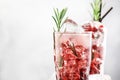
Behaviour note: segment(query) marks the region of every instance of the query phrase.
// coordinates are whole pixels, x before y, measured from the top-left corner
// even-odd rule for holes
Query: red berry
[[[92,32],[97,32],[99,30],[95,27],[93,27],[92,30]]]

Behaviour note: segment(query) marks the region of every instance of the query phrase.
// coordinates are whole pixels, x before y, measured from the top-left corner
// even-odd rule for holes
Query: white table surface
[[[89,80],[112,80],[110,76],[108,75],[102,75],[104,76],[98,75],[90,75],[89,78]],[[51,75],[53,76],[49,77],[51,78],[47,80],[56,80],[56,78],[55,73]]]

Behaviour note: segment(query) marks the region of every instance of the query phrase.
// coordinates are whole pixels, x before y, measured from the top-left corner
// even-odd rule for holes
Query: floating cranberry
[[[66,60],[72,59],[76,59],[76,56],[74,55],[72,50],[70,49],[65,49],[67,50],[63,51],[63,59]]]
[[[93,54],[94,58],[97,58],[102,59],[102,55],[99,53],[95,51]]]
[[[92,30],[93,32],[97,32],[98,30],[96,27],[92,27]]]
[[[91,31],[92,29],[91,24],[89,23],[82,26],[83,27],[85,31]]]
[[[97,49],[97,45],[92,45],[92,49],[96,50]]]
[[[104,31],[103,30],[104,26],[102,25],[99,26],[99,31],[103,33]]]
[[[87,77],[87,75],[85,75],[87,70],[86,68],[82,68],[81,70],[80,68],[80,76],[81,74],[80,80],[88,80]]]

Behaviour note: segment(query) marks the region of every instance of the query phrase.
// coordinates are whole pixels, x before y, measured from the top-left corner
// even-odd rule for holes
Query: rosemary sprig
[[[100,21],[101,17],[102,5],[102,0],[94,0],[92,4],[91,2],[91,4],[93,11],[93,20],[96,21]]]
[[[74,55],[77,56],[75,48],[74,43],[70,42],[69,46],[71,50],[72,50]]]
[[[65,8],[60,11],[59,11],[57,7],[55,10],[54,8],[54,14],[56,15],[52,16],[52,17],[55,22],[55,23],[57,27],[57,31],[59,32],[64,23],[65,19],[66,21],[65,17],[67,10],[67,8]]]
[[[102,16],[101,16],[103,4],[102,5],[102,0],[94,0],[92,4],[91,2],[91,4],[93,11],[93,20],[96,21],[102,22],[102,20],[109,14],[107,13],[111,13],[109,12],[114,8],[112,7]]]

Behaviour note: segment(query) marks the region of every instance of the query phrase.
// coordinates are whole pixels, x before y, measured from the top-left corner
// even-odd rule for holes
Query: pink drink
[[[54,53],[55,51],[54,58],[56,74],[56,80],[88,80],[89,70],[90,66],[91,54],[91,33],[59,33],[55,32],[54,35]]]
[[[92,22],[87,23],[82,26],[83,27],[85,32],[92,32],[92,58],[90,70],[90,74],[103,74],[104,72],[103,67],[104,69],[104,64],[103,66],[104,62],[105,48],[105,30],[103,29],[105,29],[103,25],[99,22],[94,21]]]

